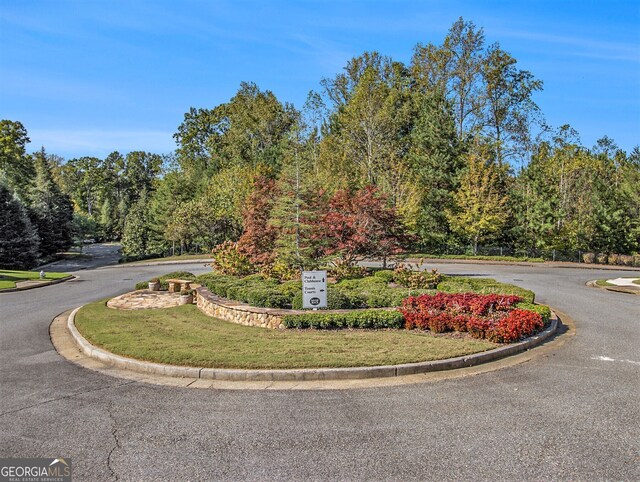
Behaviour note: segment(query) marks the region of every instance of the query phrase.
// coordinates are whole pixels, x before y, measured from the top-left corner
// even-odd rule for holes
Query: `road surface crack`
[[[118,436],[118,432],[117,423],[113,414],[113,404],[110,403],[107,410],[110,418],[112,422],[112,436],[114,440],[114,444],[108,454],[107,459],[107,467],[112,475],[116,481],[120,479],[111,464],[112,456],[115,450],[121,448],[120,442]]]
[[[0,413],[0,418],[6,415],[10,415],[21,412],[25,410],[43,405],[61,400],[69,399],[81,395],[88,393],[100,391],[108,389],[118,388],[124,386],[134,383],[137,383],[137,381],[132,381],[120,384],[114,386],[110,386],[87,390],[60,397],[43,401],[35,404],[24,407],[6,412]]]

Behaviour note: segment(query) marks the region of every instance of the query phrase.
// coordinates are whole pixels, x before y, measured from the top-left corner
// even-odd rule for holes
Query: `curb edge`
[[[518,343],[475,354],[448,359],[396,365],[389,365],[366,367],[299,369],[248,370],[238,369],[222,369],[176,366],[142,361],[114,354],[94,346],[80,334],[75,325],[75,315],[83,306],[74,309],[67,318],[67,328],[77,346],[87,356],[116,367],[146,374],[155,374],[173,377],[228,381],[308,381],[331,380],[359,380],[372,378],[396,377],[469,367],[497,360],[526,351],[542,343],[556,333],[560,320],[553,311],[550,325],[547,329]]]

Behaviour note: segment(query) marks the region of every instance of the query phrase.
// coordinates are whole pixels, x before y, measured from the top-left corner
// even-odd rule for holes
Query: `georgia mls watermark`
[[[67,458],[62,458],[0,458],[0,482],[70,482],[72,473],[71,459]]]

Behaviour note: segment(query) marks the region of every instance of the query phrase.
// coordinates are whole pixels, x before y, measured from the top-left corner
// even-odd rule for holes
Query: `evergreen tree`
[[[102,237],[105,241],[110,241],[118,238],[117,234],[118,220],[116,207],[112,203],[112,196],[105,196],[100,211],[100,229]]]
[[[148,217],[148,202],[147,193],[143,192],[139,199],[130,209],[125,222],[124,231],[122,239],[122,246],[123,254],[130,257],[141,256],[151,254],[149,250],[152,233]]]
[[[434,251],[448,242],[451,233],[445,211],[453,206],[453,193],[459,185],[459,176],[464,164],[461,154],[462,148],[456,140],[455,123],[448,103],[441,93],[433,91],[415,95],[415,101],[418,105],[416,123],[411,135],[411,148],[409,155],[412,171],[415,175],[413,182],[418,197],[415,210],[408,215],[414,219],[413,225],[408,221],[404,222],[418,235],[421,245],[428,250]]]
[[[71,203],[67,196],[63,195],[53,179],[45,150],[43,148],[32,157],[36,175],[34,186],[30,194],[30,217],[40,239],[39,252],[40,257],[45,258],[58,252],[67,250],[72,245],[72,223],[73,211]]]
[[[25,208],[6,184],[0,181],[0,268],[9,269],[30,269],[37,264],[39,240],[37,233],[30,221]]]
[[[312,182],[311,161],[300,152],[295,142],[293,149],[288,151],[283,162],[283,167],[276,187],[277,195],[270,216],[269,225],[277,229],[277,236],[275,244],[276,261],[299,270],[311,269],[316,267],[322,254],[320,238],[316,235],[317,222],[322,213],[323,192]]]

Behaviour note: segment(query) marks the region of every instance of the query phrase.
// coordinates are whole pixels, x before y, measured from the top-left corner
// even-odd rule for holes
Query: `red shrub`
[[[419,319],[423,317],[430,317],[441,311],[446,311],[454,316],[461,314],[486,315],[495,311],[506,311],[522,299],[518,296],[508,295],[485,295],[472,293],[454,294],[440,292],[433,295],[426,294],[415,297],[409,297],[403,300],[401,311],[411,326],[424,325],[429,325]]]
[[[544,323],[540,314],[525,310],[515,309],[510,312],[496,324],[491,335],[492,341],[502,342],[506,343],[516,341],[523,337],[529,336],[538,331],[544,327]]]
[[[404,316],[406,329],[415,329],[430,330],[436,333],[441,333],[449,330],[462,331],[468,331],[474,338],[485,338],[491,341],[503,343],[512,342],[530,335],[543,328],[544,323],[540,314],[526,310],[514,309],[514,305],[522,300],[519,296],[505,295],[485,295],[470,293],[458,294],[438,293],[434,295],[422,295],[415,297],[409,297],[404,300],[400,309]]]
[[[485,338],[487,333],[491,326],[491,320],[489,319],[471,316],[467,321],[467,331],[475,338]]]
[[[451,321],[451,329],[455,331],[462,332],[468,331],[467,330],[467,326],[469,317],[465,315],[458,315],[454,317],[453,317]]]
[[[437,333],[442,333],[450,329],[451,322],[452,318],[447,312],[442,312],[437,314],[432,315],[429,319],[429,328],[432,332]]]

